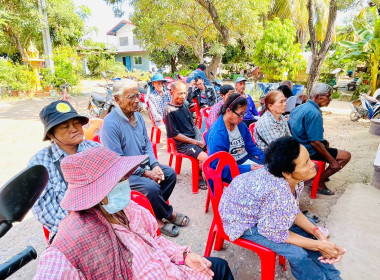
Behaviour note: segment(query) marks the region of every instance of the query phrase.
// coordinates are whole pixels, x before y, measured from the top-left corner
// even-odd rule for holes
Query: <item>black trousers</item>
[[[172,214],[173,210],[172,206],[167,204],[166,202],[169,198],[173,190],[176,183],[176,174],[173,168],[163,165],[159,164],[159,166],[162,170],[164,174],[165,180],[158,184],[154,181],[148,178],[135,175],[131,175],[129,178],[129,181],[131,189],[139,192],[145,195],[149,200],[151,204],[155,214],[156,218],[161,219],[169,219]]]
[[[213,280],[233,280],[234,278],[231,271],[227,261],[223,259],[214,257],[206,257],[212,264],[211,269],[214,273],[214,275]]]

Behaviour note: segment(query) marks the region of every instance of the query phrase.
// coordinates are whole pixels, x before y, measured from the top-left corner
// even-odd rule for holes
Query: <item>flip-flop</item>
[[[198,188],[202,190],[207,190],[208,188],[206,183],[204,179],[203,178],[199,180]]]
[[[175,225],[171,223],[167,222],[166,222],[163,227],[160,228],[160,232],[163,234],[171,237],[175,237],[179,235],[179,230],[178,226]]]
[[[190,220],[189,217],[183,214],[177,212],[176,214],[176,218],[173,220],[169,220],[170,222],[179,227],[183,227],[189,224]],[[184,225],[183,222],[186,217],[186,221]]]
[[[325,187],[325,188],[321,190],[319,188],[317,191],[318,194],[329,195],[327,196],[331,195],[335,195],[334,191],[333,191],[327,187]]]

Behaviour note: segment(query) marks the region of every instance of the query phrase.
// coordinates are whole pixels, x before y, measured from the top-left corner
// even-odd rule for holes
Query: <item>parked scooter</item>
[[[10,230],[13,222],[21,222],[28,212],[32,207],[46,186],[48,181],[49,176],[45,167],[41,165],[37,165],[26,169],[14,177],[3,186],[0,190],[0,238]],[[37,257],[37,252],[33,247],[29,246],[28,247],[4,263],[0,265],[0,279],[5,279],[22,267]]]
[[[106,96],[105,98],[97,93],[91,93],[90,99],[88,105],[88,115],[91,117],[96,117],[101,118],[103,119],[114,107],[114,103],[112,95],[112,90],[113,84],[110,84],[107,78],[107,76],[105,72],[101,72],[101,74],[106,81],[106,85],[100,85],[103,86],[106,90]]]
[[[350,115],[350,119],[353,121],[357,121],[361,118],[368,119],[380,119],[380,101],[375,98],[370,96],[366,94],[361,94],[359,99],[358,99],[354,101],[350,104],[352,109],[352,111]]]

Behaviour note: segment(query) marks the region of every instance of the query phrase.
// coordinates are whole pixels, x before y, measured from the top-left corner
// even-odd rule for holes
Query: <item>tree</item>
[[[376,7],[371,8],[374,21],[372,21],[372,25],[368,24],[359,30],[355,30],[356,36],[358,38],[357,42],[343,41],[339,43],[348,49],[349,53],[341,58],[342,59],[352,58],[361,60],[366,61],[367,65],[370,65],[371,73],[371,95],[375,92],[377,84],[377,78],[379,70],[380,50],[380,17],[378,14]]]
[[[331,45],[333,37],[334,31],[334,26],[336,18],[337,10],[337,0],[330,0],[328,23],[327,28],[323,42],[319,45],[317,39],[316,29],[315,24],[315,0],[309,0],[307,5],[309,17],[308,22],[310,37],[310,41],[312,53],[312,62],[307,83],[307,94],[309,95],[314,82],[318,80],[322,66],[324,60]]]
[[[3,48],[0,47],[1,52],[12,54],[17,53],[22,60],[26,59],[25,51],[32,39],[38,49],[42,50],[42,40],[41,31],[44,24],[42,17],[38,10],[37,1],[33,0],[13,1],[15,0],[0,0],[0,13],[1,17],[0,26],[0,42],[4,42]],[[75,6],[72,0],[46,0],[49,26],[54,46],[67,44],[72,45],[77,45],[84,33],[84,26],[83,21],[76,12]]]
[[[261,40],[257,41],[256,48],[253,55],[253,59],[256,65],[261,65],[263,72],[273,79],[278,80],[284,79],[284,72],[288,73],[288,76],[291,80],[295,78],[299,71],[306,68],[306,61],[300,53],[301,51],[299,43],[295,43],[296,39],[296,29],[290,20],[285,19],[282,23],[279,18],[274,18],[273,21],[267,21],[267,27],[264,31],[264,34]]]

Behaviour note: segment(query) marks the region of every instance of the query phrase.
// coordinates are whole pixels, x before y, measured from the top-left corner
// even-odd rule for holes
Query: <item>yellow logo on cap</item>
[[[57,111],[61,113],[66,113],[71,111],[71,109],[69,105],[65,103],[58,103],[56,106]]]

